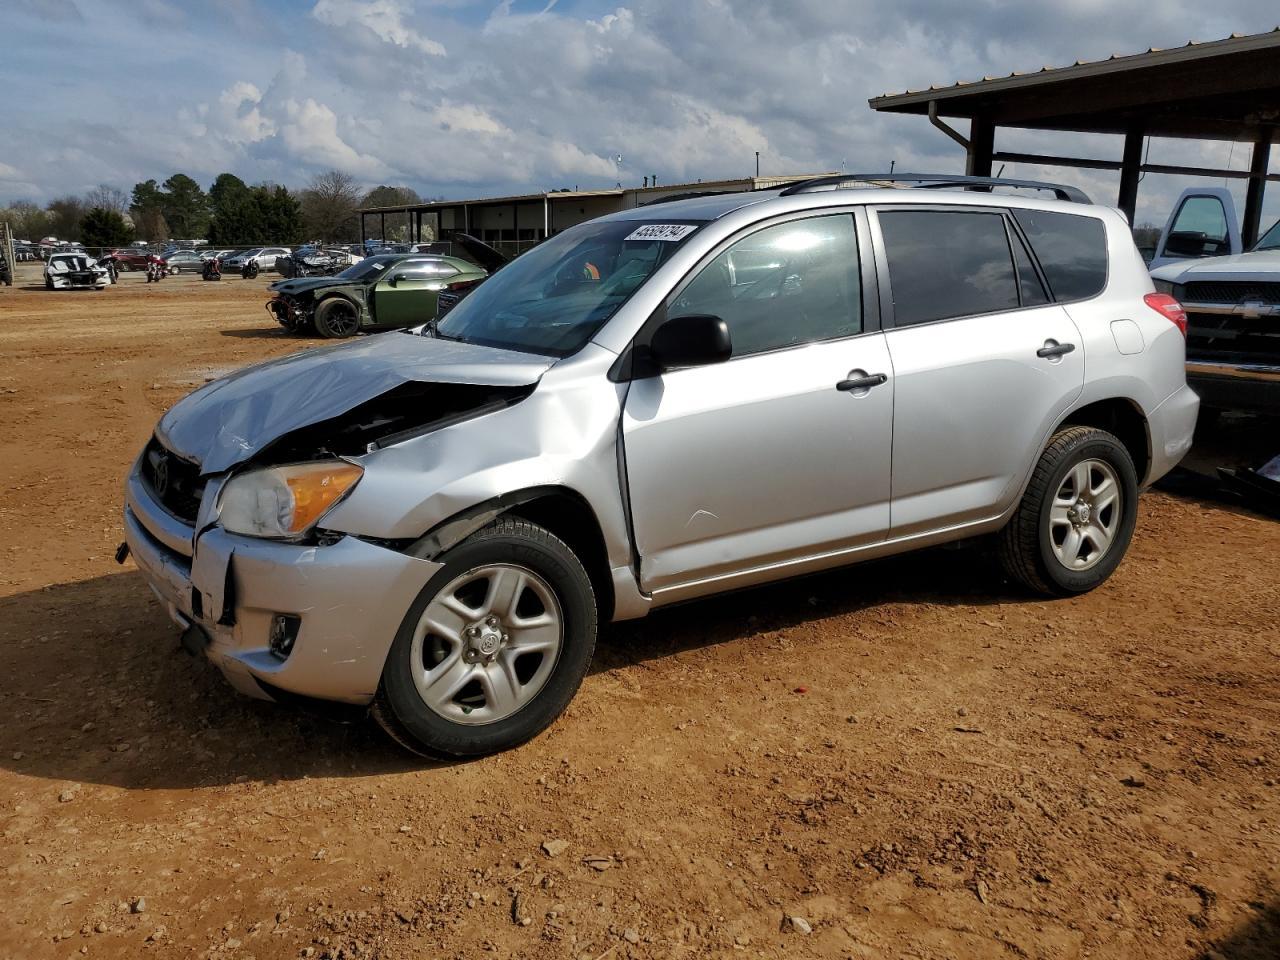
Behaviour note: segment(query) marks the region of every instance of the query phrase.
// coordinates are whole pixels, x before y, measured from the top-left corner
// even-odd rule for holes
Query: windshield
[[[1277,221],[1259,240],[1253,249],[1259,251],[1276,249],[1280,249],[1280,221]]]
[[[437,336],[496,347],[563,357],[578,350],[697,229],[700,223],[644,223],[635,221],[611,220],[584,223],[550,239],[505,266],[454,307],[438,324]]]
[[[364,259],[348,267],[336,275],[337,278],[356,281],[373,278],[383,272],[400,258],[392,257],[373,257]]]

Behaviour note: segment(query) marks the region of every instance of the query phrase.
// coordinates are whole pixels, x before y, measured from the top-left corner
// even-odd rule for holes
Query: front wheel
[[[1127,449],[1114,435],[1097,428],[1078,426],[1065,428],[1054,435],[1040,459],[1020,503],[1000,538],[1000,556],[1007,574],[1033,591],[1054,596],[1067,596],[1090,591],[1108,579],[1124,557],[1136,524],[1138,493],[1136,471]]]
[[[515,747],[538,734],[559,716],[576,692],[591,662],[597,631],[596,603],[589,576],[569,546],[543,528],[520,518],[502,517],[443,555],[444,566],[423,589],[405,617],[390,651],[372,711],[375,720],[403,747],[420,755],[448,759],[475,757]]]
[[[340,297],[335,297],[321,303],[316,309],[314,315],[314,323],[317,331],[326,338],[338,339],[352,337],[359,331],[359,313],[354,304]]]

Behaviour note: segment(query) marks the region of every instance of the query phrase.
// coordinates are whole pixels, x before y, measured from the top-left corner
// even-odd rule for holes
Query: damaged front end
[[[299,333],[311,330],[314,326],[313,317],[315,304],[314,297],[309,294],[296,297],[285,294],[278,294],[265,304],[268,312],[283,328],[292,333]]]
[[[440,565],[369,538],[324,529],[323,519],[345,492],[304,514],[305,527],[255,527],[242,521],[243,505],[272,514],[272,487],[254,488],[255,478],[285,472],[324,474],[327,463],[348,471],[345,482],[354,489],[364,475],[358,461],[372,452],[516,404],[531,394],[548,361],[463,344],[391,334],[330,348],[321,348],[249,369],[209,384],[181,401],[163,417],[127,479],[124,517],[127,547],[154,592],[184,631],[184,647],[203,650],[240,692],[273,700],[287,694],[355,704],[367,704],[375,694],[385,659],[404,613]],[[289,476],[277,489],[312,496]],[[239,520],[226,513],[228,500],[240,504]],[[237,484],[251,492],[232,496]],[[328,489],[323,477],[312,492]]]

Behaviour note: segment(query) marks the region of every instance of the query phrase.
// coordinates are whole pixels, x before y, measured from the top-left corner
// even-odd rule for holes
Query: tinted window
[[[1002,214],[965,211],[889,211],[878,214],[886,248],[894,306],[894,321],[897,327],[942,319],[1014,309],[1019,306],[1018,286]]]
[[[1026,233],[1055,298],[1060,301],[1084,299],[1100,293],[1107,283],[1107,248],[1104,224],[1097,218],[1054,212],[1027,210],[1015,210],[1013,215]]]
[[[1011,236],[1018,279],[1022,306],[1033,306],[1049,303],[1049,298],[1034,268],[1030,257],[1021,239],[1015,236]]]
[[[851,215],[816,217],[770,227],[739,240],[704,267],[675,300],[668,312],[671,317],[706,314],[723,318],[730,328],[734,357],[805,343],[854,335],[862,331],[861,291],[856,234]]]

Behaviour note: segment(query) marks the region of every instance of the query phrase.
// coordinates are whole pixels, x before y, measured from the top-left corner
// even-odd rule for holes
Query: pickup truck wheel
[[[400,745],[423,756],[447,759],[475,757],[512,748],[534,737],[553,722],[571,701],[589,667],[597,634],[596,602],[588,574],[571,548],[545,529],[520,518],[501,517],[442,556],[444,566],[420,593],[404,619],[389,654],[371,715]]]
[[[1130,454],[1115,436],[1097,428],[1078,426],[1056,432],[1039,460],[1023,498],[1000,537],[1000,557],[1008,575],[1033,591],[1052,596],[1067,596],[1091,591],[1107,579],[1123,559],[1135,528],[1138,493],[1136,473]]]
[[[317,331],[324,337],[334,339],[347,338],[355,335],[359,328],[359,313],[354,305],[341,297],[334,297],[321,303],[314,312],[314,323]]]

